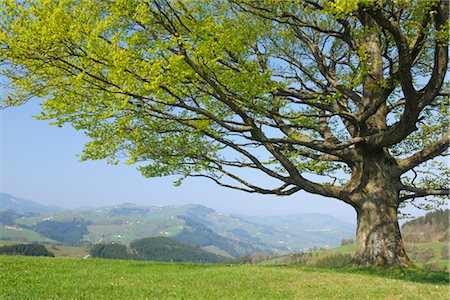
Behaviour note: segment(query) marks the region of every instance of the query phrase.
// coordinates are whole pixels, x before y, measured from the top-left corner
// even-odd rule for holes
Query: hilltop
[[[17,213],[36,214],[40,214],[51,213],[60,210],[59,208],[55,207],[42,205],[36,202],[30,200],[18,198],[12,195],[5,193],[0,193],[0,211],[12,210]]]

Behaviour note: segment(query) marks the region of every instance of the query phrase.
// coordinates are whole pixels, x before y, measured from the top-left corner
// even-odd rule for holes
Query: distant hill
[[[171,262],[186,262],[209,263],[218,263],[224,261],[226,258],[187,244],[179,242],[167,237],[151,237],[133,241],[128,247],[125,245],[117,243],[100,243],[92,246],[89,252],[91,257],[118,259],[126,259]]]
[[[66,245],[77,246],[82,244],[83,236],[88,233],[86,225],[84,221],[74,219],[69,221],[61,221],[45,220],[36,224],[32,226],[26,226],[41,235],[54,240],[62,243]]]
[[[440,242],[449,241],[449,209],[444,210],[440,209],[432,212],[427,213],[426,215],[412,220],[404,223],[401,228],[403,238],[406,242],[415,243],[436,242]]]
[[[344,238],[354,238],[356,231],[355,225],[342,221],[329,215],[317,214],[293,214],[295,215],[279,216],[245,217],[241,217],[242,220],[252,223],[262,228],[257,236],[269,243],[276,244],[280,246],[284,246],[289,252],[308,249],[314,247],[333,247],[339,245]],[[250,236],[256,236],[253,232]],[[278,234],[273,234],[275,232]]]
[[[450,264],[449,235],[449,209],[443,210],[442,209],[427,213],[425,216],[416,218],[405,223],[402,227],[402,234],[405,244],[405,249],[408,256],[416,265],[427,270],[444,271],[448,272]],[[317,251],[306,253],[290,253],[283,255],[268,257],[269,256],[253,255],[247,257],[243,257],[233,260],[234,263],[260,263],[270,265],[288,265],[292,264],[313,266],[334,267],[340,267],[345,265],[351,263],[351,256],[355,254],[356,246],[354,243],[345,243],[342,240],[342,246],[330,249],[320,249]],[[281,222],[283,218],[275,220]]]
[[[135,241],[130,244],[130,248],[137,257],[141,259],[155,261],[191,262],[216,263],[223,261],[225,258],[196,247],[165,237],[153,237],[149,238],[146,238]]]
[[[4,193],[0,193],[0,211],[13,210],[18,213],[33,213],[40,214],[51,213],[59,210],[58,208],[49,206],[42,205],[33,201],[24,199],[18,198],[9,194]]]
[[[97,208],[89,208],[54,211],[38,215],[23,215],[12,210],[4,211],[0,216],[4,223],[0,224],[0,239],[15,239],[14,234],[22,234],[21,239],[23,239],[23,232],[33,230],[40,234],[39,242],[42,236],[67,244],[96,244],[102,242],[115,242],[128,244],[141,238],[161,236],[168,237],[183,243],[198,247],[219,255],[231,258],[245,256],[255,253],[280,254],[285,253],[303,251],[313,247],[331,247],[339,245],[343,238],[354,238],[355,226],[325,215],[299,215],[272,217],[260,217],[232,216],[218,212],[210,208],[200,205],[142,206],[129,203],[119,205]],[[86,230],[67,225],[75,220],[86,226]],[[26,241],[35,241],[33,235],[27,234]],[[71,234],[70,241],[64,237]]]
[[[238,239],[232,239],[218,234],[204,224],[188,217],[179,216],[181,219],[185,220],[185,226],[181,232],[173,236],[173,239],[177,240],[177,241],[192,245],[202,247],[218,254],[224,255],[228,257],[237,257],[250,254],[256,252],[270,252],[272,255],[273,251],[269,245],[265,245],[261,243],[254,245],[248,242],[241,241]],[[214,251],[214,249],[219,249],[219,251]]]
[[[43,245],[33,244],[17,244],[13,245],[7,245],[0,247],[0,255],[15,255],[36,256],[45,256],[54,257],[53,253],[48,251]]]

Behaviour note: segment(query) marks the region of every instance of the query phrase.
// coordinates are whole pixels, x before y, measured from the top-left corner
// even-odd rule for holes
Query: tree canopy
[[[0,7],[0,72],[7,79],[3,104],[18,105],[34,97],[44,98],[42,119],[53,120],[56,125],[68,123],[87,134],[91,139],[84,147],[82,159],[109,159],[113,164],[124,158],[131,164],[137,164],[143,175],[149,177],[176,174],[184,177],[206,177],[225,187],[265,194],[290,195],[301,190],[341,200],[354,206],[359,212],[366,203],[384,203],[392,208],[421,197],[448,195],[448,169],[440,156],[445,155],[449,145],[448,120],[448,84],[445,80],[448,62],[448,2],[409,0],[386,1],[376,0],[291,0],[225,0],[185,1],[165,0],[143,1],[133,0],[101,1],[92,0],[24,1],[2,0]],[[278,185],[262,186],[257,173],[273,178]],[[251,176],[240,170],[243,168],[254,170]]]

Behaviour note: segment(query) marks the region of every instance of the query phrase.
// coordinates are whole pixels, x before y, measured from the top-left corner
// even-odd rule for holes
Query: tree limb
[[[399,161],[398,165],[401,172],[404,173],[412,169],[420,164],[437,156],[438,156],[444,152],[449,148],[450,138],[450,130],[439,140],[433,143],[424,149],[416,153],[410,157]]]

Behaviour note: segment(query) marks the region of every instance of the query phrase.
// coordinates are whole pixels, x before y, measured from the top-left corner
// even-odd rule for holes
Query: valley
[[[147,237],[165,236],[187,244],[198,246],[208,251],[230,258],[243,256],[258,252],[273,254],[304,251],[311,248],[333,247],[339,245],[343,238],[353,238],[355,230],[353,225],[325,215],[311,214],[271,217],[252,217],[227,215],[201,205],[165,206],[139,206],[129,203],[121,205],[97,208],[52,211],[42,214],[26,211],[26,207],[16,207],[16,211],[5,205],[0,215],[0,239],[6,239],[31,242],[63,244],[75,246],[95,244],[101,242],[116,242],[128,244],[135,240]],[[21,200],[10,196],[17,204]]]

